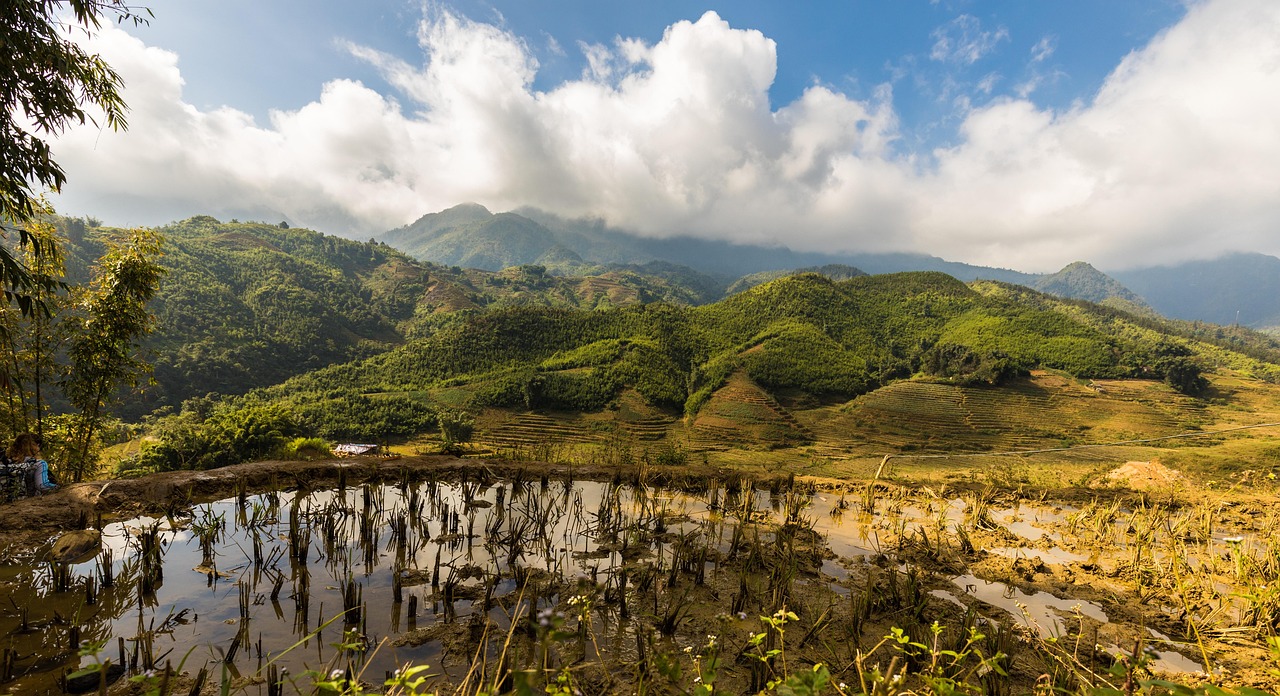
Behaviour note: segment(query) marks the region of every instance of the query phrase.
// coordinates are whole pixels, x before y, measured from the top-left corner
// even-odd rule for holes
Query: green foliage
[[[330,438],[373,439],[422,433],[441,425],[436,414],[445,398],[449,406],[594,411],[614,405],[624,390],[633,390],[653,405],[696,414],[738,369],[768,391],[791,390],[846,399],[899,379],[924,374],[958,384],[993,384],[1039,369],[1056,369],[1077,377],[1143,377],[1165,379],[1186,393],[1201,394],[1205,384],[1199,366],[1210,356],[1258,371],[1280,367],[1161,330],[1150,320],[1088,303],[1062,300],[1018,286],[979,282],[971,288],[940,272],[857,277],[839,281],[815,274],[790,276],[749,290],[713,305],[694,308],[658,303],[588,310],[544,306],[473,308],[418,322],[423,336],[381,353],[309,372],[227,402],[226,409],[261,403],[285,404],[295,414],[298,431]],[[321,235],[269,226],[269,230],[233,240],[255,249],[266,240],[283,248],[300,238],[297,256],[332,257],[337,247],[393,261],[394,253],[376,246],[330,245]],[[253,316],[269,312],[277,321],[299,329],[298,337],[321,329],[284,311],[293,302],[318,312],[309,291],[261,288],[248,296],[256,303]],[[535,266],[504,270],[503,283],[510,287],[556,281]],[[464,272],[430,266],[431,278]],[[198,218],[183,224],[226,228]]]
[[[763,386],[774,388],[793,388],[816,394],[832,394],[852,396],[868,391],[871,381],[865,358],[845,347],[816,327],[808,324],[788,323],[770,326],[770,335],[761,338],[759,349],[747,352],[742,359],[748,375]]]
[[[331,451],[329,443],[322,438],[310,437],[297,437],[285,444],[282,453],[285,458],[305,460],[325,458],[329,458]]]
[[[524,401],[526,408],[543,408],[560,410],[593,411],[601,409],[614,397],[621,385],[612,379],[606,371],[598,369],[587,369],[579,371],[542,373],[532,376],[526,383],[527,390]]]
[[[613,363],[620,359],[630,341],[626,339],[606,339],[584,345],[571,350],[557,352],[538,366],[540,370],[550,371],[571,369],[582,367],[593,367]]]
[[[685,404],[685,414],[690,416],[698,413],[714,392],[724,384],[733,372],[741,366],[741,359],[737,353],[727,352],[714,357],[700,368],[695,368],[690,376],[690,380],[693,390]]]
[[[834,281],[815,274],[791,275],[712,305],[694,308],[659,304],[588,311],[535,307],[510,307],[470,313],[439,324],[427,337],[375,357],[310,373],[260,392],[259,399],[286,399],[303,411],[347,393],[382,398],[446,389],[470,393],[469,405],[592,411],[612,404],[623,389],[634,389],[651,403],[695,414],[738,368],[765,388],[850,397],[919,372],[962,384],[995,384],[1037,368],[1058,369],[1078,377],[1179,376],[1179,356],[1165,355],[1155,340],[1113,310],[1061,300],[1015,286],[977,284],[983,295],[940,273],[909,273]],[[343,415],[328,421],[308,414],[324,433],[337,433]]]
[[[42,213],[43,204],[38,200],[41,188],[58,191],[67,179],[44,137],[61,133],[71,123],[98,122],[93,113],[101,112],[102,125],[114,130],[126,128],[125,104],[120,93],[123,83],[119,75],[99,56],[86,51],[83,44],[72,39],[76,30],[91,34],[98,29],[103,18],[143,23],[146,17],[120,0],[70,0],[64,3],[45,0],[18,0],[6,3],[0,18],[0,96],[0,222],[18,224],[23,245],[31,241],[23,225]],[[39,280],[14,259],[9,248],[0,244],[0,285],[5,286],[6,301],[25,298]]]
[[[139,342],[153,327],[153,318],[147,308],[164,272],[157,262],[161,243],[160,238],[152,232],[136,230],[125,240],[111,243],[99,261],[92,285],[75,298],[80,313],[67,347],[71,372],[62,386],[68,400],[80,413],[79,429],[73,435],[72,457],[62,464],[72,480],[77,481],[95,469],[97,461],[93,448],[96,436],[120,388],[135,386],[148,365],[138,357]]]
[[[1114,299],[1118,299],[1132,306],[1151,312],[1142,299],[1117,281],[1084,262],[1074,262],[1056,273],[1040,277],[1034,282],[1033,287],[1041,292],[1098,303]]]
[[[701,297],[679,288],[680,276],[665,280],[630,269],[584,268],[583,272],[599,273],[588,277],[557,277],[535,264],[494,272],[421,263],[381,243],[352,241],[267,223],[225,223],[208,216],[199,216],[160,228],[166,240],[166,281],[153,303],[158,326],[144,346],[155,355],[155,386],[139,399],[132,400],[121,414],[131,418],[209,391],[235,395],[282,382],[296,375],[377,355],[415,340],[430,339],[461,326],[487,310],[525,311],[536,307],[569,310],[622,307],[667,297],[677,302],[699,302]],[[86,228],[83,221],[63,219],[58,224],[69,233],[76,229],[79,241],[66,245],[68,270],[71,280],[83,280],[110,230]]]
[[[1111,306],[1098,305],[1083,301],[1053,298],[1020,286],[990,282],[973,284],[984,295],[1040,310],[1055,312],[1100,332],[1116,344],[1118,363],[1123,375],[1144,378],[1165,378],[1160,362],[1168,352],[1167,344],[1178,344],[1186,350],[1181,355],[1192,359],[1196,365],[1208,360],[1274,383],[1280,382],[1280,341],[1267,335],[1237,326],[1221,326],[1197,322],[1170,320],[1147,315],[1136,315]],[[1187,383],[1195,396],[1198,384],[1193,380]]]
[[[825,264],[827,265],[790,270],[762,271],[746,275],[733,282],[725,291],[725,295],[732,295],[780,278],[805,273],[815,273],[826,277],[832,280],[844,280],[868,274],[857,268],[842,264]]]
[[[198,408],[186,409],[179,415],[162,419],[153,426],[151,434],[156,441],[143,449],[136,459],[126,464],[124,469],[144,472],[186,469],[210,469],[256,459],[264,459],[281,452],[286,442],[298,433],[297,415],[289,408],[279,403],[252,403],[240,405],[218,405],[204,418]]]
[[[995,351],[979,353],[965,346],[953,344],[941,344],[930,349],[924,356],[922,368],[927,374],[945,379],[958,385],[973,385],[978,384],[997,385],[1008,379],[1027,374],[1027,370],[1004,353]]]
[[[388,436],[404,436],[427,431],[436,425],[435,410],[420,400],[397,394],[366,395],[331,390],[327,392],[289,401],[306,430],[327,438],[349,440],[373,440]]]
[[[1208,381],[1202,374],[1202,370],[1194,358],[1192,350],[1183,344],[1162,340],[1152,350],[1152,360],[1151,371],[1165,381],[1169,386],[1182,393],[1192,396],[1202,396],[1208,389]]]
[[[13,285],[6,287],[6,301],[0,309],[0,345],[6,358],[0,361],[0,393],[7,408],[7,418],[0,426],[0,433],[6,442],[22,432],[33,432],[43,440],[45,435],[44,423],[53,402],[60,399],[54,384],[66,370],[61,357],[61,343],[66,337],[59,320],[68,303],[66,292],[60,292],[64,275],[64,265],[56,240],[56,231],[51,224],[33,220],[22,227],[24,235],[31,241],[19,247],[16,260],[31,277],[41,279],[26,286],[26,295],[17,294]]]
[[[441,412],[437,416],[441,432],[442,450],[451,453],[460,453],[462,445],[470,441],[473,433],[475,424],[474,417],[463,411],[448,409]]]
[[[1027,308],[1016,304],[997,301],[970,311],[949,323],[939,340],[943,343],[965,346],[981,354],[1004,354],[1020,366],[1038,366],[1062,370],[1080,377],[1113,377],[1122,375],[1113,346],[1100,332],[1057,312]]]
[[[1165,382],[1174,389],[1184,394],[1197,397],[1202,396],[1207,392],[1209,385],[1208,381],[1202,374],[1201,368],[1194,360],[1184,357],[1172,357],[1164,359],[1157,363],[1156,369],[1162,375]]]

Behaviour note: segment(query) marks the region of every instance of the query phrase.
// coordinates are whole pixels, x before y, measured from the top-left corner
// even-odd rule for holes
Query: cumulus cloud
[[[106,28],[93,45],[125,76],[132,115],[126,134],[73,128],[55,146],[70,176],[62,206],[113,220],[143,208],[164,219],[224,210],[261,211],[334,233],[366,236],[462,201],[477,201],[499,211],[530,204],[564,215],[592,215],[649,235],[684,234],[830,250],[915,250],[959,260],[1046,271],[1080,258],[1106,266],[1144,265],[1237,248],[1277,252],[1276,229],[1280,216],[1280,131],[1272,125],[1280,107],[1280,6],[1268,0],[1214,0],[1192,5],[1184,19],[1123,60],[1093,99],[1063,113],[1042,109],[1026,98],[995,97],[983,105],[966,104],[957,146],[932,153],[903,152],[889,86],[858,100],[819,83],[788,104],[769,103],[779,47],[758,31],[732,27],[714,13],[672,24],[657,43],[619,37],[612,45],[580,45],[588,64],[583,76],[543,91],[532,86],[539,67],[528,44],[505,30],[436,8],[423,20],[418,35],[425,59],[417,65],[363,46],[348,48],[379,69],[396,91],[393,97],[351,80],[330,81],[316,100],[297,110],[272,112],[266,124],[234,109],[200,110],[183,101],[178,57]],[[954,22],[934,38],[935,58],[971,65],[1008,35]]]

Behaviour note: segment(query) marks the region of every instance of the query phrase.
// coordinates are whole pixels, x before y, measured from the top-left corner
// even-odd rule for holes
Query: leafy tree
[[[928,374],[947,379],[956,384],[967,385],[984,384],[997,385],[1008,379],[1026,375],[1028,371],[1001,351],[991,351],[980,354],[965,346],[953,344],[941,344],[930,349],[923,357],[923,369]]]
[[[126,128],[125,104],[120,94],[122,79],[100,56],[91,54],[71,39],[73,29],[90,35],[99,28],[104,17],[144,24],[151,15],[149,10],[135,9],[121,0],[9,0],[0,13],[0,213],[0,222],[15,224],[22,245],[32,245],[39,254],[41,243],[22,226],[43,212],[38,189],[60,190],[67,176],[54,159],[46,137],[60,133],[71,123],[97,122],[90,109],[101,109],[105,125],[113,129]],[[0,246],[0,280],[8,300],[18,300],[24,314],[30,310],[29,293],[44,281],[21,264],[7,247]]]
[[[286,405],[277,403],[218,404],[206,415],[204,409],[209,403],[188,400],[181,413],[162,418],[153,424],[150,435],[156,440],[122,468],[127,472],[138,473],[184,469],[210,469],[287,453],[286,444],[299,432],[296,413]]]
[[[65,465],[72,478],[77,482],[96,465],[95,439],[109,407],[122,387],[136,386],[147,365],[137,355],[140,340],[151,331],[154,320],[145,307],[155,293],[164,271],[157,261],[161,245],[160,237],[153,232],[136,230],[123,243],[113,244],[99,261],[96,278],[76,303],[81,314],[68,345],[71,372],[63,387],[70,402],[79,412],[79,423],[74,435],[74,456]]]
[[[1186,345],[1168,340],[1161,340],[1152,351],[1154,358],[1153,371],[1162,378],[1170,387],[1184,394],[1197,397],[1202,396],[1207,392],[1209,385],[1207,379],[1203,376],[1201,367],[1193,358],[1194,352]]]
[[[1163,374],[1165,382],[1174,389],[1186,395],[1199,397],[1204,395],[1208,390],[1209,385],[1208,381],[1203,375],[1200,366],[1191,358],[1178,356],[1163,359],[1157,366]]]
[[[442,450],[449,453],[456,454],[461,452],[461,445],[471,440],[475,424],[474,418],[467,412],[456,410],[446,410],[438,414],[438,418],[442,440]]]
[[[23,227],[36,243],[21,247],[17,258],[24,267],[36,276],[53,281],[48,284],[35,284],[29,297],[38,311],[23,311],[15,302],[0,306],[0,353],[4,356],[0,366],[0,385],[8,412],[8,435],[31,431],[44,438],[44,417],[48,410],[50,387],[57,373],[55,323],[58,308],[64,301],[65,295],[56,291],[64,274],[63,260],[53,240],[56,232],[53,224],[35,219]]]

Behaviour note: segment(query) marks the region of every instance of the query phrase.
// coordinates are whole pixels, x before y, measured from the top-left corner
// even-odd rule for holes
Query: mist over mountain
[[[522,208],[515,212],[494,214],[482,206],[468,203],[423,216],[414,222],[381,235],[380,240],[415,257],[437,263],[494,270],[514,265],[537,264],[568,271],[578,264],[643,264],[654,260],[683,265],[701,272],[736,278],[763,271],[780,271],[836,264],[855,267],[872,274],[922,270],[943,272],[962,280],[987,279],[1026,284],[1039,276],[1006,269],[970,265],[921,254],[895,253],[865,254],[832,254],[817,252],[799,252],[783,247],[738,244],[678,235],[662,238],[646,237],[608,226],[599,220],[565,218],[532,208]]]
[[[1256,253],[1237,253],[1210,260],[1188,262],[1172,266],[1160,266],[1112,273],[1116,279],[1145,298],[1155,310],[1171,318],[1205,321],[1225,325],[1237,324],[1258,329],[1273,329],[1280,326],[1280,258]]]

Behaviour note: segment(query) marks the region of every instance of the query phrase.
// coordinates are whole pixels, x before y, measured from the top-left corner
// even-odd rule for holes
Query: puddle
[[[1064,636],[1066,632],[1063,616],[1071,617],[1078,610],[1081,614],[1101,622],[1107,622],[1108,618],[1103,610],[1095,604],[1083,600],[1061,599],[1047,593],[1037,592],[1029,594],[1004,583],[987,581],[970,574],[954,577],[952,581],[965,595],[1002,609],[1012,615],[1020,624],[1033,628],[1042,637]]]
[[[1060,548],[1041,549],[1026,547],[999,547],[986,549],[989,553],[1015,559],[1023,558],[1030,559],[1037,559],[1045,563],[1063,565],[1087,560],[1086,556],[1070,552]]]
[[[936,589],[930,591],[930,595],[949,602],[962,609],[967,609],[967,606],[953,593],[948,590]]]
[[[1204,672],[1203,664],[1174,650],[1161,650],[1157,649],[1151,650],[1154,656],[1153,667],[1160,671],[1173,674]],[[1148,632],[1153,639],[1153,645],[1172,645],[1176,643],[1166,635],[1153,629],[1147,628]]]
[[[1065,519],[1065,513],[1052,510],[1020,506],[1018,507],[1001,509],[993,512],[993,518],[1004,527],[1014,534],[1029,541],[1035,542],[1046,536],[1056,542],[1062,542],[1061,534],[1048,530],[1046,526],[1060,522]]]
[[[380,486],[304,493],[284,492],[247,496],[242,506],[234,498],[200,506],[178,520],[143,517],[104,526],[99,556],[68,568],[70,580],[61,587],[49,565],[4,566],[0,573],[12,602],[0,603],[0,630],[21,655],[7,688],[25,694],[53,688],[57,676],[78,662],[69,630],[79,627],[82,646],[100,640],[105,646],[100,656],[119,664],[122,638],[126,661],[145,662],[148,648],[157,666],[168,660],[192,673],[208,663],[215,680],[227,653],[232,674],[252,675],[290,644],[302,643],[278,662],[293,674],[330,665],[345,628],[359,630],[368,646],[441,622],[464,624],[472,613],[484,611],[488,593],[490,614],[505,628],[519,591],[513,577],[585,578],[601,582],[628,557],[671,558],[685,537],[710,549],[728,550],[732,536],[703,497],[670,491],[659,496],[598,482],[554,483],[542,490],[537,484]],[[436,639],[419,645],[384,645],[364,668],[378,675],[408,661],[441,665],[438,656],[447,647]],[[143,538],[150,539],[162,559],[162,576],[143,588]],[[93,604],[85,603],[86,582],[97,586]],[[768,498],[757,493],[750,503],[768,511]],[[543,592],[540,607],[559,601]],[[395,568],[402,568],[403,583],[394,582]],[[703,572],[714,573],[715,563],[705,563]],[[662,531],[640,535],[639,529]]]

